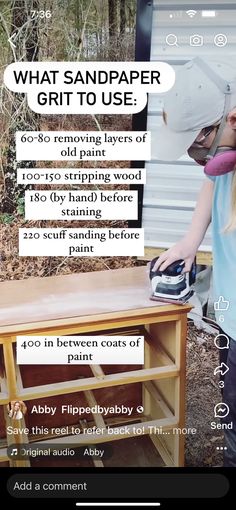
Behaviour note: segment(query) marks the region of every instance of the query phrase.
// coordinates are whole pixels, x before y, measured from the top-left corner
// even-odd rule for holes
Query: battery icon
[[[207,18],[212,18],[216,16],[216,11],[214,10],[203,10],[202,13],[202,17]]]

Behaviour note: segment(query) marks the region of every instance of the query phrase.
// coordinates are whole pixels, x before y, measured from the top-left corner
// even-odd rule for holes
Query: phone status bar
[[[231,9],[219,10],[210,9],[196,10],[192,9],[184,11],[182,10],[160,10],[155,11],[155,15],[156,15],[161,23],[166,24],[172,26],[176,24],[180,26],[190,26],[192,27],[201,25],[203,26],[216,25],[221,24],[230,26],[234,22],[235,14],[235,10]]]

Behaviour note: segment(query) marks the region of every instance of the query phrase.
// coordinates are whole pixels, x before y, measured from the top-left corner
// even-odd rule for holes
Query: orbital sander
[[[195,260],[189,272],[184,273],[183,271],[185,263],[184,260],[178,260],[169,265],[164,271],[160,271],[160,269],[155,270],[153,269],[158,257],[156,257],[151,261],[150,266],[149,276],[151,283],[152,291],[151,300],[161,301],[173,304],[185,304],[194,293],[194,289],[192,287],[196,279],[196,260]]]

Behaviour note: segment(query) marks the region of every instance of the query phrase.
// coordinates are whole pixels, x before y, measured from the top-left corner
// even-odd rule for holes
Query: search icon
[[[178,40],[176,35],[174,34],[168,34],[166,37],[166,44],[170,46],[178,46]]]

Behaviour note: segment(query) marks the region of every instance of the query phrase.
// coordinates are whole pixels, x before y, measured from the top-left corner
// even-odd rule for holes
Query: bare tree
[[[108,0],[108,8],[109,28],[109,36],[111,40],[112,44],[116,39],[117,41],[118,27],[118,12],[119,0]]]
[[[124,35],[125,34],[126,22],[126,0],[120,0],[120,35]]]
[[[24,94],[8,94],[10,97],[9,114],[10,120],[8,135],[8,146],[5,159],[5,164],[3,168],[4,178],[4,189],[0,207],[1,212],[10,213],[15,212],[20,197],[23,196],[25,189],[30,186],[17,186],[17,169],[15,143],[15,132],[18,130],[38,130],[38,115],[32,112],[29,108],[26,102],[26,98]],[[38,39],[38,25],[37,18],[31,18],[30,11],[39,9],[39,0],[31,0],[26,2],[25,0],[14,0],[11,4],[12,13],[11,32],[11,36],[14,36],[14,42],[15,48],[12,44],[12,60],[23,61],[34,61],[38,59],[38,52],[39,48]],[[35,166],[35,162],[28,161],[17,166],[26,167],[30,167]]]

